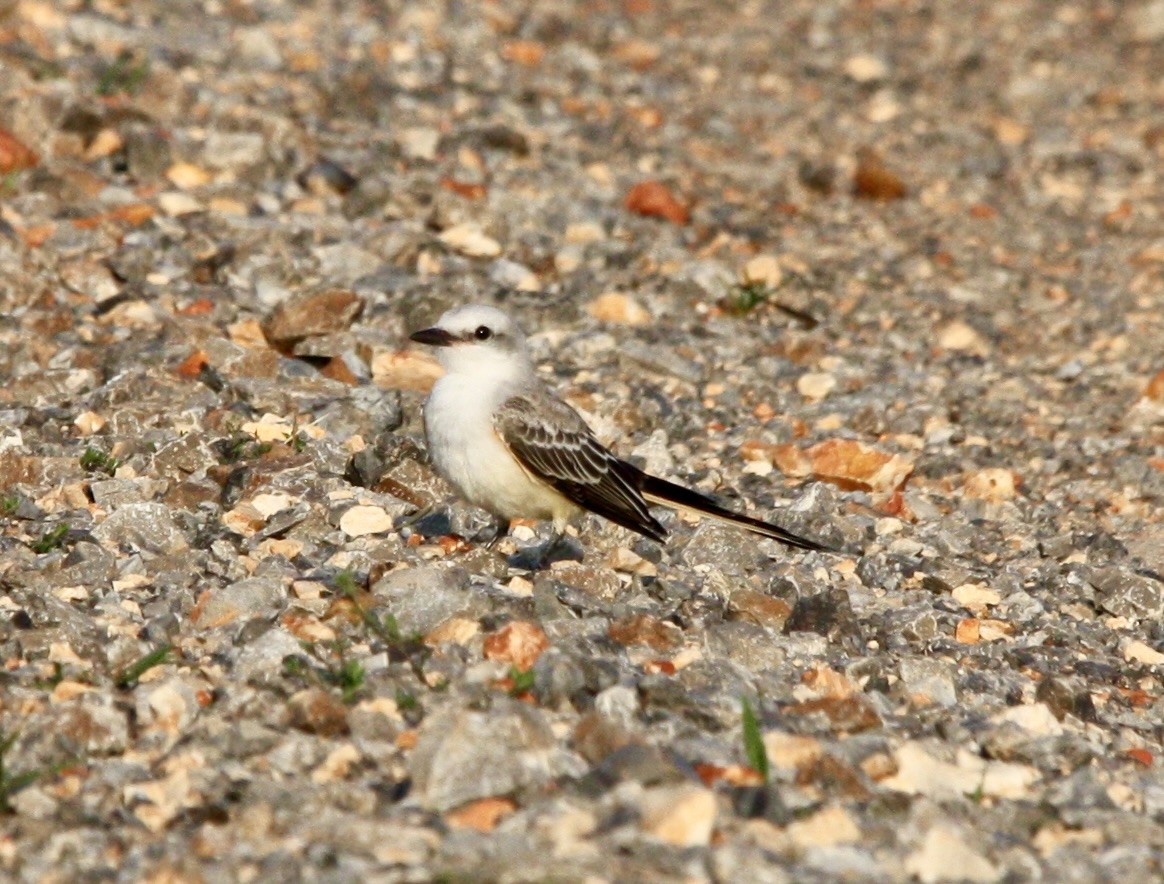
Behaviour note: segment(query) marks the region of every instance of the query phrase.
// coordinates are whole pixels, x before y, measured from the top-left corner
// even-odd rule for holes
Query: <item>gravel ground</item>
[[[516,881],[1149,880],[1164,870],[1164,2],[592,2],[484,3],[0,0],[0,876],[17,881]],[[519,523],[494,551],[472,541],[489,519],[451,496],[425,463],[418,407],[437,369],[405,335],[468,300],[501,303],[525,324],[540,372],[622,456],[843,551],[805,554],[733,530],[668,514],[665,547],[588,516],[572,542],[584,559],[529,570],[549,526]]]

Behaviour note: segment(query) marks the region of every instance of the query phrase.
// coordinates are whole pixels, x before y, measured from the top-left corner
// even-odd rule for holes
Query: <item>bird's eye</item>
[[[477,340],[482,341],[490,339],[493,335],[492,330],[483,324],[475,329],[474,336]]]

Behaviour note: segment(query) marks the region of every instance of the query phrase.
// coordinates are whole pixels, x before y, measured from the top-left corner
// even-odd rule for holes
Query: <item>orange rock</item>
[[[611,291],[600,295],[587,305],[587,311],[594,317],[602,321],[637,326],[647,324],[651,318],[649,312],[630,297],[620,292]]]
[[[273,345],[290,345],[307,337],[330,334],[345,331],[363,310],[363,299],[347,289],[332,288],[320,291],[303,293],[292,297],[279,304],[262,324],[261,329],[267,340]]]
[[[462,182],[456,179],[449,177],[443,177],[440,182],[441,187],[469,200],[478,200],[484,198],[487,193],[487,189],[484,184]]]
[[[729,610],[731,619],[747,621],[777,630],[782,630],[793,608],[784,600],[759,591],[745,588],[734,590],[729,600]]]
[[[855,440],[836,439],[819,443],[808,450],[813,478],[846,488],[880,492],[887,492],[899,488],[906,480],[912,471],[914,463],[900,455],[887,453]]]
[[[677,646],[681,640],[681,631],[673,624],[665,622],[646,614],[636,614],[619,620],[611,624],[608,630],[608,636],[617,643],[626,646],[640,644],[659,650],[669,650]]]
[[[899,176],[887,168],[877,153],[870,148],[862,148],[857,155],[857,167],[854,175],[853,188],[854,195],[859,198],[880,201],[888,201],[900,199],[907,195],[908,189]]]
[[[195,350],[175,369],[176,373],[182,377],[189,379],[197,378],[209,361],[206,353],[201,350]]]
[[[812,471],[812,461],[801,449],[794,445],[786,443],[771,446],[772,463],[786,475],[796,477],[808,476]]]
[[[345,361],[339,357],[333,357],[321,368],[321,375],[351,386],[355,386],[359,385],[360,381],[353,373]]]
[[[979,622],[979,632],[981,640],[986,641],[996,641],[1007,637],[1013,634],[1015,630],[1014,625],[1005,621],[994,619],[981,619]]]
[[[452,643],[466,646],[480,630],[479,624],[475,620],[453,617],[439,625],[424,636],[424,644],[434,646],[444,643]]]
[[[1131,759],[1146,767],[1152,766],[1154,759],[1153,754],[1148,749],[1142,748],[1131,748],[1126,751],[1126,755]]]
[[[328,626],[320,622],[318,618],[301,610],[298,609],[283,615],[280,621],[284,628],[303,642],[332,641],[336,638],[335,631]]]
[[[827,718],[833,731],[853,733],[880,726],[881,721],[876,711],[862,694],[843,698],[824,697],[791,704],[783,708],[786,715],[803,716],[822,714]]]
[[[502,50],[502,57],[509,61],[528,67],[537,66],[542,60],[545,53],[545,48],[540,42],[529,40],[514,40],[506,43]]]
[[[743,765],[730,765],[723,767],[707,763],[698,763],[693,766],[696,773],[705,786],[712,787],[720,780],[734,786],[756,786],[763,785],[763,778],[758,772],[751,768]]]
[[[73,219],[72,224],[79,229],[89,229],[97,227],[106,222],[125,222],[132,226],[139,226],[152,218],[156,213],[155,208],[147,203],[134,203],[116,208],[106,213]]]
[[[665,842],[676,846],[687,847],[705,846],[710,842],[717,814],[717,802],[714,792],[688,784],[678,786],[658,788],[644,796],[641,823],[644,831]]]
[[[443,375],[443,370],[435,358],[419,350],[408,350],[404,351],[382,351],[374,354],[371,364],[373,379],[377,385],[383,388],[397,390],[408,390],[425,393],[429,391],[437,379]]]
[[[636,70],[641,71],[645,70],[655,63],[662,52],[658,45],[637,38],[633,38],[616,45],[613,50],[614,57]]]
[[[1145,398],[1157,402],[1164,402],[1164,369],[1161,369],[1148,383],[1144,391]]]
[[[843,699],[853,696],[859,692],[857,687],[846,676],[827,667],[816,667],[805,672],[801,677],[802,684],[814,691],[818,697],[824,698]]]
[[[347,709],[342,702],[323,689],[317,688],[308,688],[293,695],[288,702],[288,708],[290,723],[295,728],[321,736],[336,736],[348,731]]]
[[[1016,496],[1018,487],[1021,483],[1021,479],[1013,471],[1000,468],[988,468],[979,471],[967,477],[964,483],[964,491],[969,496],[993,502],[1000,502],[1012,499]]]
[[[995,118],[992,125],[996,139],[1002,144],[1010,146],[1019,145],[1026,141],[1029,136],[1029,129],[1024,125],[1012,119],[1000,116]]]
[[[955,632],[955,640],[961,643],[968,644],[977,644],[980,640],[980,626],[977,618],[965,618],[957,624]]]
[[[15,171],[35,167],[39,161],[35,153],[6,130],[0,128],[0,174],[5,174]]]
[[[53,222],[47,224],[37,225],[24,229],[21,233],[23,239],[26,245],[30,248],[37,248],[43,245],[56,231],[56,226]]]
[[[483,645],[483,653],[486,659],[510,663],[519,670],[528,671],[550,644],[544,631],[538,625],[524,621],[515,621],[486,636]]]
[[[176,311],[181,315],[188,316],[200,316],[209,314],[213,312],[215,305],[214,301],[208,298],[200,298],[193,301]]]
[[[645,128],[658,128],[664,121],[664,116],[660,109],[653,107],[632,107],[627,109],[625,113]]]
[[[514,812],[518,806],[509,798],[490,797],[473,801],[447,813],[444,821],[452,828],[473,829],[480,832],[491,832],[500,820]]]
[[[657,217],[679,225],[686,224],[689,218],[688,210],[671,192],[666,186],[654,179],[635,184],[628,193],[624,205],[630,211],[647,217]]]

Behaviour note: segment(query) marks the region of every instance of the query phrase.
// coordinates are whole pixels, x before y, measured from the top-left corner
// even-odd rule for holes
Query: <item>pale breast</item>
[[[497,405],[498,394],[458,377],[446,375],[436,383],[424,409],[426,435],[431,458],[436,469],[468,501],[505,518],[559,519],[577,508],[550,487],[533,479],[516,461],[494,431],[492,415]]]

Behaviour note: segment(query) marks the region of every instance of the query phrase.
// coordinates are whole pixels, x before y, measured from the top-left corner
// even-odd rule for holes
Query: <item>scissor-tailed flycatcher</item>
[[[730,511],[704,495],[649,474],[622,460],[598,442],[577,412],[547,389],[535,374],[521,329],[502,311],[487,305],[468,305],[445,312],[436,326],[413,333],[410,340],[435,347],[446,374],[436,382],[423,409],[429,452],[436,469],[465,499],[502,519],[521,518],[552,519],[555,532],[561,535],[569,519],[585,509],[662,543],[668,532],[649,512],[648,503],[661,504],[706,516],[805,550],[830,550],[828,546],[803,538],[775,525]]]

